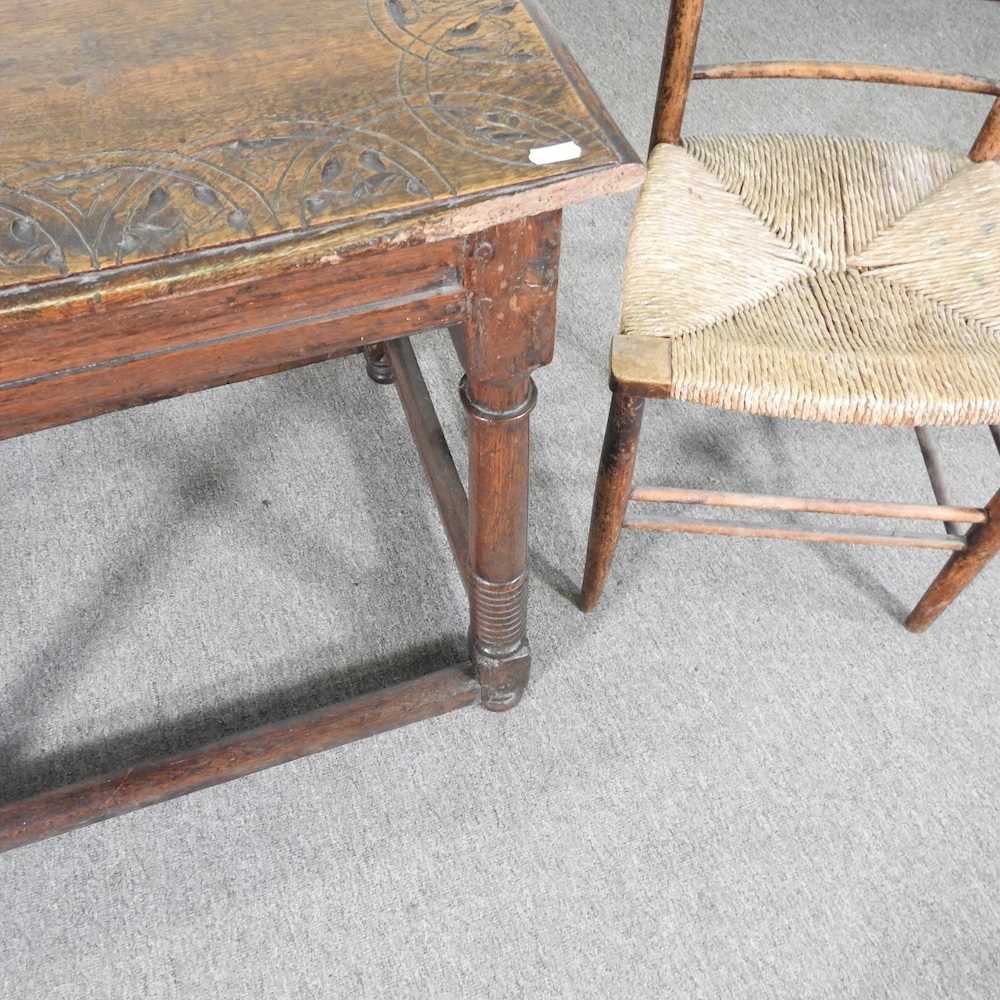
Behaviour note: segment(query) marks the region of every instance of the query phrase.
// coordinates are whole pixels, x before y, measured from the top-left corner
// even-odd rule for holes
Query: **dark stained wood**
[[[465,260],[464,283],[471,297],[470,311],[464,328],[464,365],[471,383],[494,386],[505,399],[512,383],[521,383],[531,371],[549,364],[553,358],[557,290],[561,242],[561,212],[550,212],[484,231],[468,241]],[[524,399],[523,386],[519,385],[513,390],[513,396]]]
[[[467,297],[459,285],[368,304],[363,310],[348,308],[250,328],[231,335],[204,336],[192,343],[112,359],[92,366],[52,368],[51,373],[0,383],[0,438],[6,438],[184,394],[353,353],[370,340],[388,336],[399,336],[440,327],[464,312]],[[209,296],[225,311],[227,294]],[[108,318],[107,332],[112,332],[123,317]],[[172,314],[167,308],[162,321],[169,325]],[[183,324],[182,313],[177,312],[178,328]]]
[[[465,328],[466,377],[461,390],[469,425],[470,567],[470,647],[483,689],[483,706],[502,712],[517,705],[528,681],[531,659],[527,636],[527,558],[529,419],[537,394],[529,373],[551,361],[554,345],[561,220],[559,212],[486,231],[468,244],[466,279],[474,303]]]
[[[663,143],[676,143],[680,141],[683,119],[688,97],[704,4],[704,0],[673,0],[671,6],[650,147]]]
[[[476,704],[480,696],[480,685],[465,669],[451,667],[377,692],[237,735],[208,746],[158,760],[144,762],[117,773],[101,776],[0,807],[0,852],[9,850],[257,772],[261,770]]]
[[[964,541],[948,536],[910,536],[885,534],[796,529],[728,521],[702,521],[686,519],[665,519],[653,521],[626,521],[623,528],[664,533],[684,533],[745,538],[755,538],[822,543],[832,543],[903,548],[946,550],[959,552],[965,549]]]
[[[531,658],[527,635],[527,551],[529,416],[535,404],[534,383],[525,378],[504,393],[502,389],[477,385],[481,391],[473,398],[467,385],[464,400],[468,413],[470,460],[471,534],[470,563],[470,648],[483,689],[483,706],[495,711],[508,711],[520,701],[529,680]]]
[[[112,10],[95,0],[32,4],[0,0],[5,29],[0,94],[5,116],[0,155],[0,438],[13,436],[178,394],[362,351],[372,374],[385,378],[387,356],[460,565],[468,564],[471,647],[478,681],[455,670],[166,762],[156,762],[0,810],[0,844],[11,846],[478,700],[492,709],[514,706],[528,678],[526,540],[530,371],[552,360],[561,207],[639,185],[645,171],[548,25],[517,0],[308,0],[293,4],[123,1]],[[470,497],[467,505],[409,344],[383,344],[440,326],[452,329],[467,378],[463,394],[470,413]],[[553,145],[567,158],[545,161]]]
[[[744,79],[768,79],[783,78],[852,81],[940,89],[1000,96],[1000,81],[962,74],[947,73],[904,66],[803,60],[799,61],[767,61],[695,66],[693,76],[695,80]]]
[[[174,294],[127,308],[106,308],[99,302],[65,316],[56,311],[39,315],[32,311],[8,318],[0,338],[0,439],[121,408],[344,354],[394,326],[398,335],[442,325],[465,313],[465,295],[459,274],[465,242],[455,240],[350,258],[334,266],[317,266],[219,288]]]
[[[466,493],[429,394],[411,343],[407,337],[386,344],[387,353],[401,403],[444,527],[455,562],[465,586],[469,588],[469,506]]]
[[[926,631],[976,577],[984,570],[1000,549],[1000,491],[987,504],[986,510],[989,520],[984,524],[974,526],[968,533],[964,550],[953,555],[906,621],[906,626],[911,632],[918,633]]]
[[[336,0],[336,16],[315,1],[279,9],[215,7],[179,0],[149,16],[132,2],[112,21],[90,0],[8,15],[7,59],[0,85],[8,117],[0,159],[0,437],[8,437],[130,406],[334,357],[378,339],[376,329],[398,336],[463,320],[465,300],[453,258],[469,233],[639,182],[643,169],[548,26],[542,34],[521,5],[435,0],[432,10],[411,0]],[[537,145],[565,139],[579,142],[581,158],[552,166],[530,162]],[[455,87],[471,74],[477,86],[430,102],[420,89],[439,77]],[[81,47],[78,24],[90,24],[90,48]],[[260,75],[251,63],[262,58],[273,71]],[[427,171],[448,184],[439,196]],[[254,105],[262,109],[256,124],[244,117]],[[313,29],[321,13],[326,32]]]
[[[645,403],[642,397],[628,395],[620,391],[614,391],[610,409],[599,468],[592,513],[584,578],[580,602],[583,611],[590,612],[595,608],[605,587],[619,539],[632,485]]]
[[[970,159],[976,162],[982,162],[992,160],[1000,160],[1000,96],[994,104],[980,133],[970,152]]]
[[[252,357],[238,356],[232,348],[200,347],[166,359],[145,359],[134,362],[129,368],[130,385],[124,386],[119,382],[116,368],[104,369],[85,376],[70,376],[32,385],[14,395],[0,396],[0,420],[4,438],[31,433],[120,410],[153,403],[181,395],[264,376],[312,364],[345,357],[356,352],[357,348],[318,346],[309,340],[309,331],[303,331],[297,358],[290,358],[286,344],[254,344],[258,349]]]
[[[462,241],[451,241],[353,257],[334,266],[312,266],[276,276],[248,278],[239,283],[205,290],[178,289],[137,305],[112,307],[89,301],[85,309],[72,310],[70,315],[26,313],[0,322],[0,385],[98,365],[120,364],[128,358],[181,350],[257,330],[296,326],[321,321],[323,317],[359,312],[389,300],[429,299],[461,290]]]

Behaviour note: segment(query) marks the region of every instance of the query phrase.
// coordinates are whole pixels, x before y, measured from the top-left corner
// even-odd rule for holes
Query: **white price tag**
[[[571,141],[565,143],[533,149],[529,152],[529,160],[536,165],[548,165],[577,159],[582,156],[582,148],[576,143]]]

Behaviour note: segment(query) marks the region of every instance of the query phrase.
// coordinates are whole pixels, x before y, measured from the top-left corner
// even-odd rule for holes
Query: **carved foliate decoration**
[[[605,151],[605,141],[590,125],[561,112],[568,86],[561,72],[526,74],[526,68],[540,61],[555,66],[531,19],[510,0],[354,0],[362,5],[373,31],[399,52],[391,87],[368,107],[335,116],[254,121],[228,130],[230,134],[193,141],[180,151],[129,149],[103,151],[71,162],[40,162],[11,166],[0,163],[0,279],[27,280],[97,269],[317,225],[454,197],[458,192],[444,165],[441,149],[459,149],[464,156],[539,172],[528,163],[531,150],[572,141],[587,151]]]

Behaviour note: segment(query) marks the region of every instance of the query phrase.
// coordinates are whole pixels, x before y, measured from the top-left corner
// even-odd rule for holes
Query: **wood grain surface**
[[[449,325],[464,316],[468,300],[459,275],[464,259],[464,241],[451,241],[373,253],[343,261],[338,267],[305,268],[286,275],[272,275],[234,285],[175,294],[130,307],[102,308],[99,301],[62,319],[55,311],[32,317],[11,317],[0,341],[0,440],[125,408],[337,357],[377,341]]]
[[[197,0],[124,1],[112,9],[97,0],[0,0],[0,20],[4,25],[0,101],[4,111],[0,164],[0,288],[227,245],[369,220],[376,231],[389,215],[421,213],[629,163],[627,184],[639,182],[634,156],[566,52],[545,34],[522,3],[498,0],[300,0],[296,4]],[[579,158],[540,166],[534,151],[569,142],[580,146]]]
[[[0,851],[479,701],[497,712],[516,706],[527,684],[531,659],[527,636],[528,417],[536,396],[529,374],[552,358],[562,206],[640,184],[644,169],[543,17],[524,0],[308,0],[270,5],[259,0],[123,0],[112,9],[96,0],[0,0],[6,33],[0,55],[0,358],[0,439],[357,351],[378,381],[395,381],[470,598],[470,664],[168,759],[152,761],[0,808]],[[469,497],[464,490],[409,343],[392,340],[443,326],[451,329],[466,376],[462,393],[469,415]]]

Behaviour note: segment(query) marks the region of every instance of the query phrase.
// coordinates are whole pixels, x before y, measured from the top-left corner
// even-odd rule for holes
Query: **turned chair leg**
[[[378,384],[386,385],[394,383],[394,376],[391,363],[384,343],[364,347],[363,351],[366,363],[366,370],[369,377]]]
[[[581,602],[582,611],[588,612],[594,609],[604,589],[620,535],[631,490],[645,399],[615,391],[612,399],[596,485]]]
[[[966,549],[953,555],[904,624],[911,632],[925,632],[987,565],[1000,549],[1000,491],[985,508],[990,519],[984,523],[975,525],[968,533]]]

